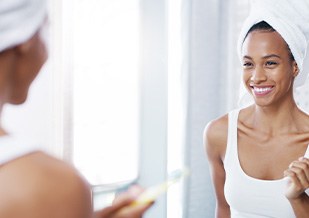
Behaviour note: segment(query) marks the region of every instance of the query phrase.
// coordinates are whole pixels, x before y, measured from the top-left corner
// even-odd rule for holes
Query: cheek
[[[244,83],[246,84],[249,83],[251,76],[251,72],[248,70],[243,70],[242,78]]]
[[[282,69],[280,70],[278,70],[272,73],[272,79],[278,82],[279,83],[287,84],[291,84],[293,81],[293,75],[291,71],[290,70]]]

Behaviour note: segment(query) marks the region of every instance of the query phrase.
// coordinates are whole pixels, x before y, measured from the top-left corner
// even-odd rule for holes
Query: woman
[[[292,38],[300,32],[292,31],[286,31],[285,27],[290,30],[297,28],[305,37],[307,29],[302,29],[301,25],[307,28],[304,23],[300,22],[300,28],[297,23],[292,26],[290,21],[280,22],[288,17],[289,12],[299,14],[294,7],[280,14],[280,7],[284,9],[296,3],[309,15],[309,4],[304,1],[260,1],[256,4],[253,3],[251,14],[245,24],[240,39],[240,55],[243,66],[243,82],[249,94],[253,97],[254,103],[247,107],[235,110],[224,116],[210,122],[207,126],[204,133],[204,140],[214,184],[217,203],[216,216],[221,218],[228,217],[268,217],[285,218],[298,217],[305,218],[309,216],[309,115],[300,110],[296,104],[293,95],[294,82],[302,68],[302,63],[308,40],[302,44],[298,41],[294,43]],[[296,15],[293,19],[297,19]]]
[[[11,218],[85,218],[89,217],[104,218],[121,218],[130,217],[134,218],[141,217],[151,204],[132,206],[132,202],[137,198],[142,191],[140,187],[133,187],[127,192],[119,196],[111,206],[95,213],[92,211],[91,192],[89,185],[71,165],[52,157],[42,152],[27,141],[7,133],[4,128],[0,125],[0,217]],[[47,59],[47,54],[45,43],[42,39],[41,34],[46,16],[46,0],[1,0],[0,5],[0,111],[5,103],[20,104],[27,100],[28,89],[32,82]]]

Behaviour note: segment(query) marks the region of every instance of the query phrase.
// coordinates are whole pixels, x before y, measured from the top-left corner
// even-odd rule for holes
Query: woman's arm
[[[294,161],[290,164],[289,169],[288,169],[284,172],[284,176],[289,178],[288,184],[285,195],[287,195],[286,196],[290,202],[296,216],[296,217],[301,218],[309,218],[309,197],[306,193],[305,191],[309,188],[309,159],[305,158],[301,158],[296,161]]]
[[[216,217],[221,218],[230,218],[230,208],[225,198],[224,194],[225,172],[223,164],[223,158],[225,153],[227,140],[227,116],[226,116],[218,120],[212,122],[207,125],[204,132],[204,144],[206,151],[209,163],[212,178],[215,190],[216,200]]]

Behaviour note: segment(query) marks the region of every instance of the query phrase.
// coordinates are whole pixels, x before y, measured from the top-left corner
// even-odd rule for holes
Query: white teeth
[[[267,87],[263,88],[254,87],[254,91],[260,93],[262,93],[270,91],[272,88],[271,87]]]

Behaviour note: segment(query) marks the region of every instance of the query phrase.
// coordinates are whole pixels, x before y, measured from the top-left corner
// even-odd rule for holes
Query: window
[[[169,173],[183,167],[184,157],[183,135],[184,127],[184,109],[182,91],[182,78],[181,76],[182,58],[183,47],[181,41],[182,41],[181,28],[181,1],[177,0],[169,0],[168,3],[168,157],[167,170]],[[182,207],[183,183],[177,183],[169,188],[167,195],[167,217],[182,217]]]
[[[74,142],[73,161],[93,186],[133,180],[137,178],[138,162],[138,110],[139,106],[138,91],[138,0],[132,0],[101,0],[81,1],[76,2],[74,11],[73,46],[74,53],[73,60],[74,72],[73,81],[73,108]]]

